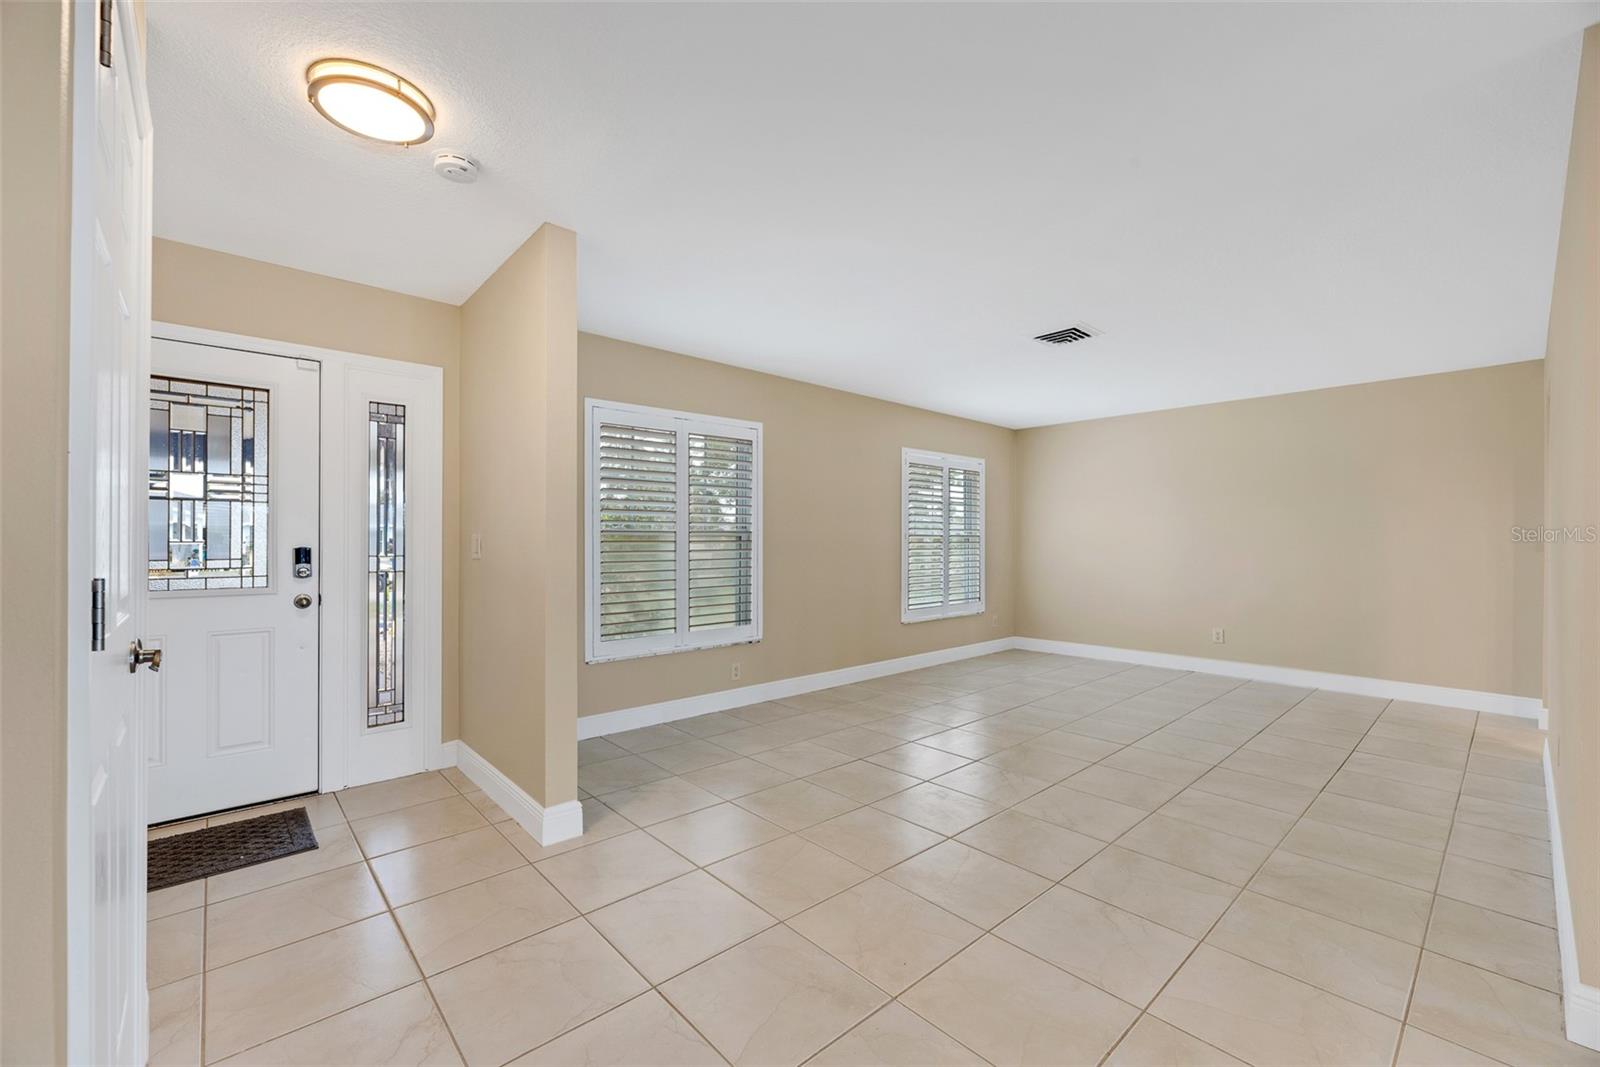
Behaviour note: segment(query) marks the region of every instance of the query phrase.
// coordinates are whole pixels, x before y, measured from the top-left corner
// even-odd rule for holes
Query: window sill
[[[902,624],[905,625],[959,618],[968,617],[984,614],[985,608],[982,604],[972,608],[934,613],[902,614]]]
[[[754,636],[743,636],[729,639],[647,650],[620,650],[610,653],[590,654],[585,657],[585,665],[592,665],[648,658],[734,646],[759,644],[763,638],[758,634]]]

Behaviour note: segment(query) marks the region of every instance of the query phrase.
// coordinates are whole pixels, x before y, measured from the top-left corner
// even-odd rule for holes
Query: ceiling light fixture
[[[432,103],[414,84],[386,69],[360,61],[341,58],[317,60],[307,68],[308,99],[320,114],[335,125],[353,134],[385,143],[409,146],[427,141],[433,136],[436,112]]]

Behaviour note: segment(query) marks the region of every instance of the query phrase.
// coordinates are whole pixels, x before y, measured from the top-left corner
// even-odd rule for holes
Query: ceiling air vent
[[[1063,345],[1083,341],[1098,336],[1099,331],[1084,323],[1079,323],[1068,327],[1036,336],[1035,341],[1050,345]]]

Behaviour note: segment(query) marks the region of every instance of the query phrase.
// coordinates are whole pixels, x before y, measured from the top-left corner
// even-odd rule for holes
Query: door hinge
[[[112,36],[113,0],[99,0],[99,61],[101,65],[108,68],[112,67]]]
[[[96,578],[92,580],[91,599],[91,651],[96,652],[105,650],[106,644],[106,578]]]

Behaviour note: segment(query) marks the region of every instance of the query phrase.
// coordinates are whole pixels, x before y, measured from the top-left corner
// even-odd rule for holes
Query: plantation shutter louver
[[[689,433],[689,524],[688,547],[689,573],[689,630],[700,630],[746,625],[751,621],[754,512],[753,442],[747,440],[696,433]]]
[[[964,606],[981,603],[983,599],[983,578],[981,488],[981,475],[978,471],[952,466],[948,472],[948,501],[949,521],[948,544],[948,588],[947,603],[952,606]]]
[[[902,620],[908,622],[983,612],[984,608],[985,565],[983,460],[906,449],[902,456],[903,580]]]
[[[589,400],[588,625],[586,651],[590,662],[760,640],[760,425]]]
[[[947,515],[943,467],[913,461],[907,464],[905,512],[906,550],[906,608],[913,611],[943,608],[945,600],[944,589]]]
[[[600,635],[604,642],[667,633],[676,630],[676,568],[677,468],[675,435],[667,431],[603,423],[599,430],[596,495],[599,507],[598,556]]]

